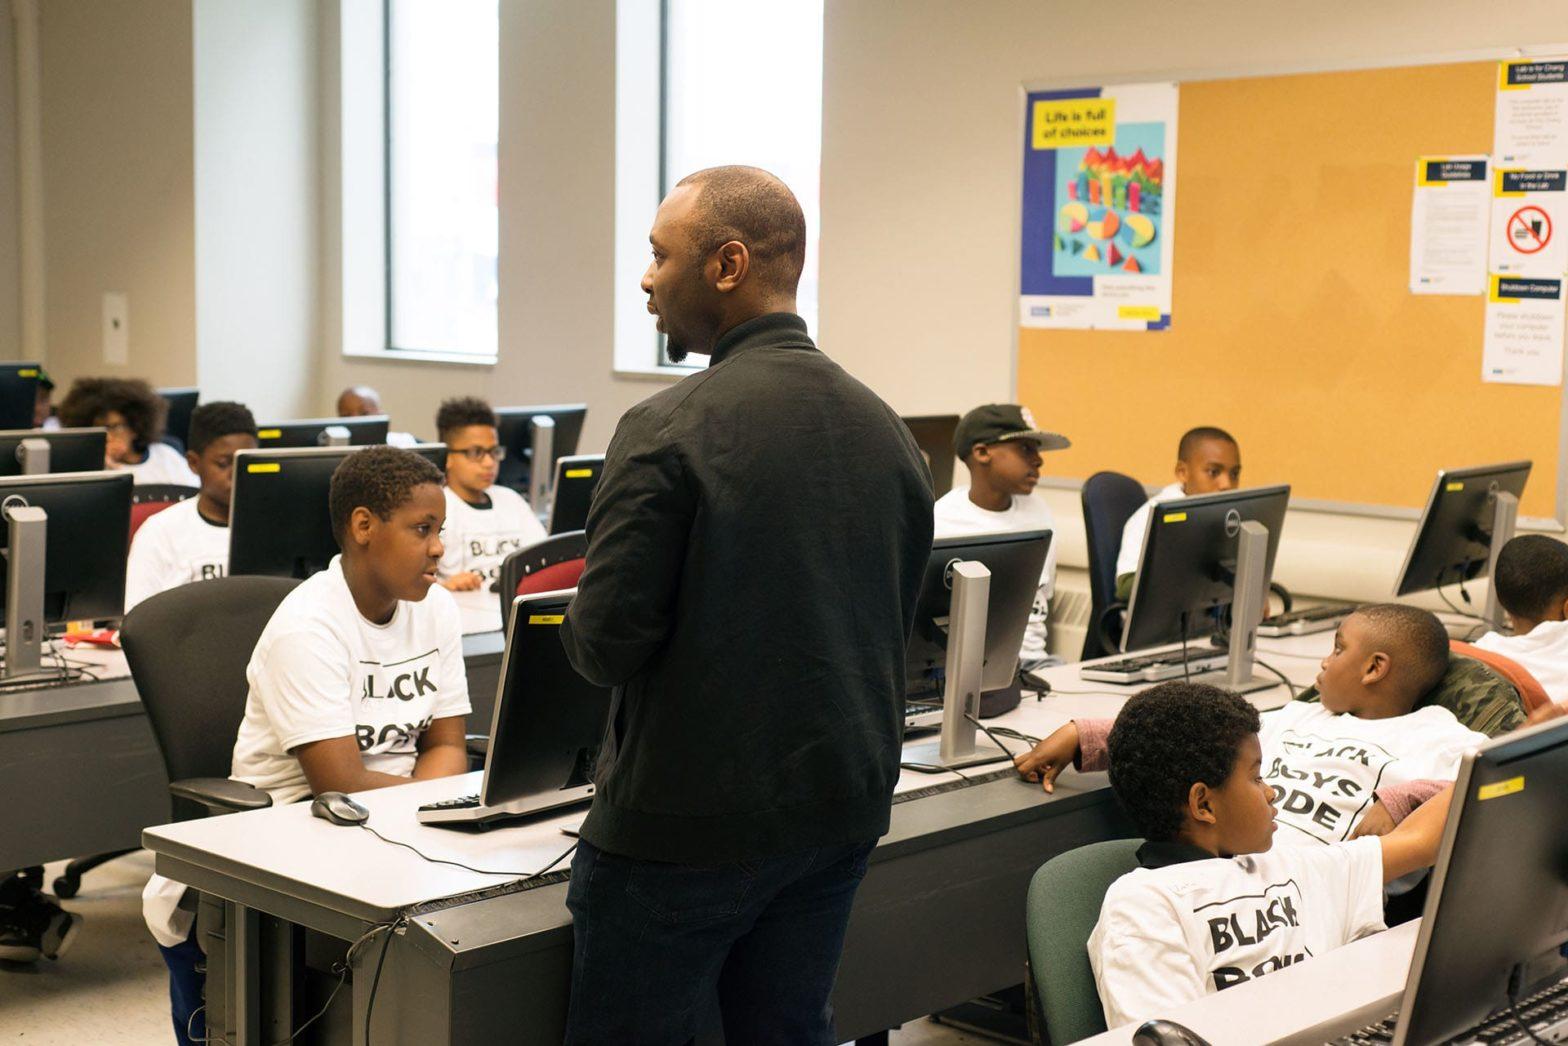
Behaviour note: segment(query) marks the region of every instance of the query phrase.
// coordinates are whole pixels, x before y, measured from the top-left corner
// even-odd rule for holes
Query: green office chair
[[[1052,1046],[1062,1046],[1106,1031],[1103,1011],[1087,951],[1087,941],[1099,917],[1105,893],[1116,879],[1138,867],[1135,853],[1143,840],[1123,839],[1093,843],[1062,854],[1045,863],[1032,877],[1026,900],[1026,928],[1030,981],[1037,1005],[1032,1008],[1043,1020]]]

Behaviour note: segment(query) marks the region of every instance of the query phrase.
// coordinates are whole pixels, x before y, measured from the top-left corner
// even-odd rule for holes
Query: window
[[[389,351],[494,358],[497,349],[498,249],[499,0],[385,0],[386,117],[386,215],[387,347]]]

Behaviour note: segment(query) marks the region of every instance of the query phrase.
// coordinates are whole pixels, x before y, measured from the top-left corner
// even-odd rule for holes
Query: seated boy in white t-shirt
[[[1440,793],[1387,835],[1321,846],[1275,848],[1274,790],[1265,778],[1267,759],[1259,742],[1259,713],[1241,697],[1214,687],[1172,681],[1137,694],[1122,710],[1109,736],[1111,788],[1146,840],[1136,853],[1140,867],[1117,880],[1107,892],[1087,947],[1108,1028],[1160,1017],[1186,1002],[1312,958],[1383,929],[1383,885],[1435,862],[1452,788]]]
[[[1440,622],[1426,610],[1398,604],[1364,606],[1342,623],[1316,682],[1321,701],[1295,701],[1263,714],[1258,731],[1266,780],[1279,804],[1280,842],[1286,845],[1316,845],[1384,833],[1455,777],[1464,753],[1487,740],[1485,735],[1465,728],[1448,709],[1432,705],[1414,707],[1442,678],[1448,663],[1448,637]],[[1014,761],[1025,778],[1039,780],[1048,793],[1065,765],[1075,764],[1082,770],[1106,770],[1109,720],[1079,719],[1064,726]]]
[[[961,419],[955,431],[954,450],[969,472],[970,486],[953,488],[934,504],[936,539],[1056,529],[1049,505],[1031,496],[1039,479],[1042,451],[1063,449],[1071,445],[1066,437],[1040,429],[1026,408],[1012,404],[990,404],[973,409]],[[1049,544],[1038,591],[1020,651],[1020,667],[1027,670],[1038,669],[1052,660],[1047,648],[1048,603],[1055,584],[1056,541]]]
[[[475,397],[444,400],[435,419],[440,440],[447,445],[445,553],[439,566],[440,585],[454,593],[463,618],[464,634],[503,629],[498,590],[501,564],[510,553],[544,540],[548,535],[526,500],[514,490],[496,483],[505,448],[499,445],[498,420],[489,404]]]
[[[179,585],[226,576],[229,550],[229,517],[235,455],[238,451],[257,447],[257,426],[250,410],[240,403],[222,401],[202,404],[192,412],[186,460],[201,482],[199,493],[148,518],[137,531],[130,548],[126,579],[125,608],[127,612],[150,596]]]
[[[1499,605],[1505,610],[1512,635],[1490,632],[1474,643],[1476,647],[1514,660],[1539,682],[1553,702],[1568,702],[1568,544],[1546,535],[1531,534],[1514,537],[1500,550],[1492,579]]]
[[[231,776],[267,791],[275,803],[293,802],[326,791],[356,792],[467,772],[465,717],[470,711],[459,614],[449,594],[435,583],[445,511],[441,472],[419,455],[401,449],[375,445],[348,455],[333,474],[328,509],[342,554],[286,596],[260,636],[247,668],[249,694],[233,752]],[[183,888],[155,875],[144,894],[144,913],[175,981],[175,1029],[184,1029],[200,1002],[199,953],[193,938],[194,912],[180,904]]]
[[[1238,486],[1241,469],[1239,444],[1227,431],[1216,427],[1202,426],[1186,431],[1179,443],[1175,472],[1176,482],[1161,489],[1133,514],[1124,526],[1116,567],[1116,597],[1125,601],[1130,596],[1153,506],[1160,502],[1184,497],[1232,490]]]

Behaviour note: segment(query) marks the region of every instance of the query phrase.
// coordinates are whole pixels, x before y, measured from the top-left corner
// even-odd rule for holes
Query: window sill
[[[342,353],[343,357],[386,362],[403,362],[445,364],[459,366],[492,367],[498,363],[498,356],[479,353],[448,353],[396,350],[357,350],[345,349]]]

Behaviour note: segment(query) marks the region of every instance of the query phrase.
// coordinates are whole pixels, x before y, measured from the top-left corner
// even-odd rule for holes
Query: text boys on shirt
[[[475,506],[465,501],[449,488],[445,489],[447,516],[442,535],[445,552],[438,567],[438,576],[445,579],[464,572],[477,572],[483,579],[479,589],[452,593],[462,614],[462,631],[466,634],[502,629],[499,594],[494,587],[499,581],[502,563],[511,553],[545,540],[548,535],[526,500],[512,488],[495,483],[486,492],[490,500],[488,506]]]
[[[1043,566],[1040,585],[1029,618],[1020,652],[1021,660],[1027,664],[1049,658],[1047,626],[1050,599],[1053,593],[1057,556],[1054,517],[1045,500],[1025,495],[1015,495],[1009,508],[1000,512],[988,510],[973,503],[966,488],[954,488],[936,502],[934,508],[934,537],[938,539],[1047,530],[1053,532]]]
[[[188,583],[226,576],[229,548],[229,527],[212,522],[199,513],[197,497],[192,496],[159,512],[144,521],[132,540],[127,567],[124,608],[127,613],[136,605],[155,594]]]
[[[1381,841],[1373,837],[1329,846],[1287,849],[1230,858],[1212,857],[1133,871],[1119,879],[1108,891],[1087,948],[1109,1028],[1164,1015],[1186,1002],[1266,975],[1384,929]],[[1148,847],[1178,847],[1182,844],[1144,844]]]

